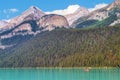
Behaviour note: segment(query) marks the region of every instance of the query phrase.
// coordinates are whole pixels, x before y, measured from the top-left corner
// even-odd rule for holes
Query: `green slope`
[[[116,20],[117,20],[117,16],[116,15],[112,15],[107,18],[101,21],[99,21],[92,25],[88,26],[88,28],[90,28],[103,27],[108,26]]]
[[[103,27],[108,26],[112,23],[118,19],[119,19],[119,16],[116,15],[120,13],[120,9],[119,6],[117,6],[112,9],[108,11],[108,17],[100,21],[96,20],[91,19],[93,20],[89,20],[89,16],[84,16],[75,21],[72,26],[76,27],[77,28],[92,28]],[[102,12],[105,10],[100,10],[98,11]],[[92,15],[93,15],[93,14],[92,13]]]
[[[103,27],[108,26],[116,20],[117,20],[117,16],[115,15],[110,15],[109,17],[101,21],[93,20],[87,20],[79,23],[76,27],[77,28],[87,28],[85,29],[94,28]]]
[[[76,28],[89,28],[87,27],[95,24],[100,21],[96,20],[87,20],[85,21],[84,21],[77,25]]]
[[[113,27],[99,28],[86,30],[74,29],[57,29],[50,32],[46,32],[39,34],[34,38],[22,43],[15,47],[7,50],[5,51],[1,51],[2,54],[0,56],[0,67],[73,67],[92,66],[96,67],[101,66],[112,66],[116,67],[120,65],[120,28],[119,26]]]

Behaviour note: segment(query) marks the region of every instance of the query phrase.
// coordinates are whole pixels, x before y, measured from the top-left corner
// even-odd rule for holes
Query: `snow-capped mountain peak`
[[[89,10],[83,7],[78,7],[80,8],[76,9],[76,11],[70,14],[65,15],[65,16],[67,19],[69,23],[70,26],[74,21],[83,16],[85,16],[89,14],[90,13]]]

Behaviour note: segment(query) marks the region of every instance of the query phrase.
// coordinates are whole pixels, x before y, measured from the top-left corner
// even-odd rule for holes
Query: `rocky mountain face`
[[[113,26],[120,23],[120,0],[116,0],[111,4],[109,4],[109,5],[105,7],[94,11],[85,16],[81,17],[75,21],[73,22],[72,27],[76,27],[76,26],[80,28],[88,27],[95,26],[99,26],[97,27],[102,26]],[[86,25],[87,23],[87,27]]]
[[[1,39],[6,38],[7,38],[11,37],[15,35],[18,35],[23,34],[21,35],[29,34],[33,34],[33,31],[32,30],[34,26],[38,26],[37,25],[36,21],[40,19],[44,14],[45,16],[44,12],[43,12],[39,9],[36,7],[33,6],[31,7],[20,15],[10,20],[10,22],[5,26],[4,27],[3,31],[0,32],[0,37]]]
[[[17,39],[19,35],[21,39],[20,39],[16,42],[20,41],[19,42],[24,38],[20,36],[22,35],[23,36],[28,36],[28,40],[29,38],[29,36],[34,36],[32,35],[36,36],[35,35],[44,31],[50,31],[56,28],[57,27],[61,28],[62,27],[68,28],[69,26],[67,19],[63,16],[55,14],[51,14],[47,15],[38,8],[34,6],[31,7],[20,15],[10,20],[10,21],[6,26],[5,24],[4,29],[0,30],[0,48],[4,49],[5,48],[9,46],[13,45],[15,44],[9,44],[12,42],[8,42],[12,39],[17,37]]]
[[[64,16],[53,14],[48,14],[50,15],[46,15],[42,17],[41,17],[38,23],[40,24],[38,25],[44,28],[44,30],[49,30],[50,31],[56,28],[57,27],[61,27],[59,28],[63,27],[68,28],[69,26],[69,25],[66,18]]]
[[[75,20],[76,20],[83,16],[85,16],[89,14],[91,12],[87,11],[89,10],[83,7],[79,7],[74,13],[68,14],[64,16],[67,18],[67,19],[69,23],[70,26]]]
[[[4,26],[4,28],[3,32],[0,32],[1,33],[0,36],[2,38],[13,37],[11,36],[16,35],[23,34],[21,35],[30,34],[35,34],[42,31],[41,29],[48,30],[52,30],[54,26],[55,27],[67,27],[69,26],[67,21],[65,17],[58,15],[45,15],[45,13],[43,12],[38,8],[34,6],[31,7],[20,15],[21,16],[18,16],[12,19],[11,20],[8,24],[9,25]],[[4,33],[6,34],[3,34]]]
[[[5,21],[0,21],[0,29],[7,25],[9,23]]]
[[[111,3],[109,7],[114,8],[115,7],[119,7],[120,9],[120,0],[115,0],[112,4]]]
[[[29,20],[38,20],[44,15],[46,14],[43,12],[38,8],[34,6],[31,6],[31,7],[20,15],[10,20],[9,24],[6,26],[4,27],[9,28],[7,27],[11,28],[17,25],[18,25],[23,22]]]
[[[107,9],[112,11],[112,13],[114,13],[117,17],[117,19],[113,21],[110,25],[111,26],[113,26],[119,23],[120,23],[120,0],[116,0],[111,4],[109,5]]]
[[[34,6],[31,6],[29,9],[24,12],[19,16],[14,18],[10,21],[10,23],[14,23],[15,24],[20,23],[27,20],[38,20],[44,15],[46,14],[38,8]]]

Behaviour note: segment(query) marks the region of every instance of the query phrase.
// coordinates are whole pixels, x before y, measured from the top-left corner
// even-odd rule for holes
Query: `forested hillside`
[[[77,29],[67,29],[63,28],[59,29],[56,29],[52,31],[47,31],[43,33],[38,34],[38,35],[31,39],[21,43],[18,45],[12,48],[0,52],[1,53],[0,58],[0,67],[83,67],[88,66],[101,67],[105,66],[110,67],[119,67],[120,65],[120,28],[119,26],[115,26],[113,27],[109,27],[90,29],[83,29],[85,30]]]

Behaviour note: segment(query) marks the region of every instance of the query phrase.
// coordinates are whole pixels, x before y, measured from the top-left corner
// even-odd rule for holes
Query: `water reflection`
[[[85,69],[0,69],[0,80],[120,80],[120,69],[119,69],[113,68],[115,69],[91,69],[88,71],[83,70]]]

